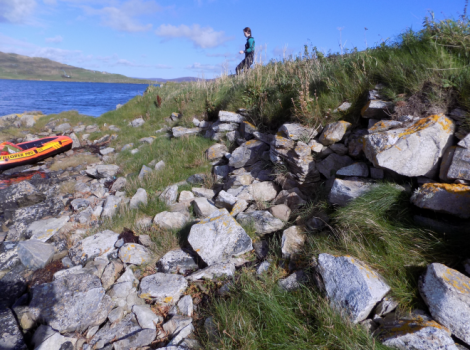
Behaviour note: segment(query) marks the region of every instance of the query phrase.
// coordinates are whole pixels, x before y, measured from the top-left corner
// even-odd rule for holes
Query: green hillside
[[[16,54],[0,52],[0,79],[31,80],[63,81],[86,82],[123,83],[154,84],[154,82],[147,80],[131,78],[118,74],[111,74],[106,72],[89,70],[68,65],[53,61],[45,58],[24,56]]]

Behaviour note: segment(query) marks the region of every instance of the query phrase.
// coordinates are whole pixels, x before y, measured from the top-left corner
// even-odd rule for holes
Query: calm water
[[[22,113],[26,111],[41,111],[45,114],[53,114],[71,110],[76,110],[81,114],[97,117],[106,112],[115,109],[117,104],[123,104],[137,95],[142,95],[148,85],[144,84],[91,83],[71,82],[56,82],[36,81],[8,80],[0,79],[0,116],[15,113]]]

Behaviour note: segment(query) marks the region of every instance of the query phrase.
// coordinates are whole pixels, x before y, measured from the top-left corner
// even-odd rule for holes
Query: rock
[[[301,285],[307,281],[307,277],[303,271],[299,270],[300,271],[296,271],[287,277],[278,281],[278,284],[280,288],[286,291],[293,291],[299,289]]]
[[[241,123],[246,119],[241,115],[236,113],[225,111],[219,111],[218,117],[221,122],[228,122],[237,123]]]
[[[7,209],[13,209],[30,206],[42,202],[46,197],[33,185],[28,181],[23,181],[16,184],[14,184],[0,191],[0,213],[3,213]]]
[[[411,202],[415,205],[421,208],[454,215],[465,219],[470,218],[470,186],[468,186],[457,184],[433,183],[426,183],[415,191],[411,198]]]
[[[38,269],[43,268],[50,262],[55,252],[54,246],[35,239],[29,239],[31,240],[19,242],[18,247],[18,255],[23,265],[29,269],[33,270],[33,271]]]
[[[125,314],[125,310],[122,307],[118,307],[114,309],[108,314],[108,318],[109,322],[114,323],[120,322],[123,318]]]
[[[199,184],[203,184],[204,183],[206,179],[206,175],[204,174],[194,174],[187,178],[187,183],[195,185]]]
[[[345,206],[351,201],[369,191],[374,185],[373,183],[365,180],[361,180],[356,178],[346,178],[344,179],[335,179],[331,190],[328,198],[330,203],[334,205],[341,206]]]
[[[72,140],[73,141],[72,145],[72,149],[80,148],[81,146],[80,142],[78,138],[75,133],[71,133],[69,136]]]
[[[143,165],[139,173],[138,178],[141,180],[148,175],[152,173],[152,168],[149,167],[145,165]]]
[[[57,332],[49,326],[41,325],[34,334],[33,338],[33,342],[35,345],[35,350],[73,350],[77,342],[77,338],[70,337],[64,336]]]
[[[178,185],[172,185],[165,188],[165,189],[159,197],[166,205],[170,206],[176,202],[178,194]]]
[[[371,167],[370,170],[370,175],[372,179],[383,179],[384,177],[384,173],[383,169],[380,169]]]
[[[155,141],[156,137],[154,136],[149,136],[151,137],[146,137],[139,139],[139,142],[142,144],[148,144],[150,145]]]
[[[453,154],[452,161],[447,173],[447,179],[459,179],[470,180],[470,149],[466,148],[456,147]]]
[[[140,205],[146,206],[148,202],[148,198],[146,190],[140,187],[130,201],[130,209],[135,209],[139,208]]]
[[[184,316],[179,315],[175,315],[167,322],[163,326],[163,331],[168,334],[171,340],[167,345],[177,345],[181,343],[185,337],[188,337],[194,330],[192,323],[192,318]]]
[[[209,161],[213,161],[218,160],[223,158],[224,156],[228,151],[227,147],[223,144],[215,144],[210,147],[210,148],[206,150],[206,157]]]
[[[323,160],[317,163],[317,167],[318,171],[322,174],[328,179],[333,178],[338,170],[351,165],[355,162],[348,156],[341,156],[337,154],[331,154]]]
[[[54,128],[54,132],[57,133],[67,133],[71,131],[72,129],[70,124],[68,123],[63,123]]]
[[[178,203],[191,203],[194,199],[195,198],[193,193],[189,191],[181,191],[181,192],[178,199]]]
[[[215,206],[218,208],[224,208],[230,211],[237,201],[236,197],[222,190],[219,193],[215,200]]]
[[[302,232],[300,227],[296,226],[291,226],[290,228],[283,231],[281,246],[282,257],[285,259],[293,258],[295,256],[300,252],[303,247],[306,238],[304,233]]]
[[[213,125],[212,130],[216,132],[217,133],[225,132],[229,132],[237,130],[239,127],[240,126],[236,123],[219,123],[221,124]]]
[[[209,199],[211,199],[216,196],[214,190],[210,189],[202,188],[194,188],[194,186],[191,190],[195,196],[196,197],[202,198],[203,197]]]
[[[273,204],[281,204],[285,205],[291,209],[297,209],[307,203],[304,199],[302,194],[299,189],[297,187],[290,189],[281,191],[275,199]]]
[[[398,305],[398,304],[394,299],[387,297],[385,297],[376,307],[374,311],[375,315],[381,316],[381,317],[386,315],[390,313],[396,309]]]
[[[337,110],[341,112],[345,112],[351,108],[352,104],[348,102],[343,102],[339,107],[338,105]]]
[[[284,227],[284,223],[280,220],[267,211],[255,211],[248,213],[240,213],[237,217],[237,221],[246,226],[253,225],[255,229],[257,234],[261,236],[280,230]]]
[[[358,163],[353,163],[353,164],[343,168],[339,169],[336,173],[336,175],[344,176],[363,177],[368,177],[369,175],[369,167],[364,163],[360,162]]]
[[[26,231],[26,237],[44,242],[48,240],[58,232],[61,228],[65,226],[69,219],[69,216],[63,216],[58,218],[44,219],[45,220],[36,221],[29,225]]]
[[[105,203],[101,215],[102,218],[112,218],[115,214],[119,205],[121,202],[121,198],[117,197],[113,195],[108,195],[110,196],[106,197]]]
[[[226,178],[228,178],[227,177],[231,170],[231,167],[227,165],[223,165],[219,166],[214,166],[213,169],[213,174],[217,176],[217,177]]]
[[[185,226],[189,219],[188,215],[184,214],[180,212],[171,212],[165,211],[156,215],[153,220],[155,224],[159,227],[172,230],[175,229],[180,229]]]
[[[122,246],[119,250],[118,255],[122,262],[124,263],[136,265],[148,264],[153,260],[152,253],[149,249],[141,245],[132,243],[127,243]]]
[[[43,322],[60,332],[83,332],[89,327],[98,326],[105,321],[113,306],[110,298],[106,295],[98,277],[87,274],[73,274],[49,283],[37,285],[32,288],[32,293],[31,302],[29,306],[33,315],[39,322]]]
[[[256,272],[257,275],[261,275],[269,270],[270,264],[271,266],[270,262],[266,261],[263,261],[258,267],[256,271]]]
[[[439,160],[446,150],[451,144],[455,126],[452,121],[444,116],[435,115],[424,119],[420,119],[407,128],[403,128],[380,132],[364,136],[364,151],[367,158],[373,163],[375,167],[389,169],[401,175],[412,177],[423,176],[432,177],[437,170],[439,164]]]
[[[86,172],[88,175],[98,179],[105,178],[111,178],[115,176],[119,170],[119,166],[115,165],[97,165],[93,166],[88,166],[86,170]]]
[[[119,235],[110,230],[106,230],[93,235],[86,238],[76,243],[69,251],[69,256],[75,265],[84,264],[88,261],[97,257],[108,253],[112,251],[117,240]]]
[[[449,331],[434,321],[427,321],[420,318],[413,320],[398,320],[384,324],[381,328],[380,339],[384,345],[392,348],[405,350],[409,349],[418,350],[458,350],[453,340]]]
[[[248,202],[242,199],[238,199],[237,201],[230,212],[231,217],[235,217],[240,213],[246,210],[248,206]]]
[[[128,150],[130,150],[134,147],[134,143],[130,143],[125,145],[121,148],[121,152]]]
[[[470,134],[466,134],[468,135],[463,138],[463,139],[458,142],[458,146],[468,149],[470,148]]]
[[[21,330],[18,325],[14,315],[12,311],[8,308],[0,308],[0,349],[11,350],[27,350],[28,348],[24,340]]]
[[[122,191],[120,190],[124,189],[127,183],[127,182],[126,178],[122,177],[119,177],[113,184],[111,188],[111,192]]]
[[[252,241],[245,231],[229,214],[226,210],[222,209],[209,215],[207,218],[192,226],[191,230],[188,237],[188,241],[193,249],[209,266],[219,262],[222,262],[232,257],[248,252],[252,249]]]
[[[188,283],[183,276],[171,274],[157,273],[156,274],[144,277],[141,281],[140,286],[139,297],[148,300],[152,300],[159,304],[169,305],[175,304],[179,299],[188,286]]]
[[[344,144],[340,143],[336,143],[329,146],[329,148],[330,150],[339,155],[343,156],[347,154],[348,154],[349,149]]]
[[[393,103],[374,99],[367,102],[367,104],[362,108],[361,113],[362,117],[366,118],[385,119],[389,118],[391,113],[393,112]]]
[[[337,257],[327,254],[320,254],[318,260],[318,270],[322,277],[328,297],[332,306],[339,310],[344,310],[348,315],[353,323],[357,323],[362,321],[367,318],[377,303],[390,291],[390,287],[386,283],[381,276],[365,264],[360,261],[349,256],[341,256]]]
[[[160,171],[164,169],[166,165],[164,161],[159,161],[155,166],[155,171]]]
[[[130,122],[130,125],[133,127],[139,127],[141,126],[146,122],[142,119],[144,118],[139,117],[141,118],[137,118]]]
[[[203,280],[211,280],[215,278],[220,278],[233,277],[235,272],[235,265],[229,261],[224,263],[217,263],[210,266],[204,269],[203,269],[196,272],[185,278],[189,281]]]
[[[112,153],[116,150],[115,149],[111,147],[107,147],[105,148],[100,150],[99,153],[104,156]]]
[[[351,124],[347,122],[343,121],[339,121],[334,123],[328,124],[324,129],[319,139],[320,143],[326,146],[331,145],[337,142],[341,141],[347,130],[350,130]]]
[[[177,127],[173,127],[172,130],[173,137],[177,138],[185,136],[195,135],[202,131],[202,129],[198,127],[193,128]]]
[[[193,207],[195,213],[197,217],[204,218],[210,215],[214,212],[218,211],[217,207],[216,207],[210,202],[209,202],[207,198],[195,198],[192,202]]]
[[[428,265],[426,272],[421,278],[419,282],[419,289],[420,293],[428,307],[431,314],[435,320],[444,326],[450,329],[451,333],[469,345],[470,341],[470,278],[455,270],[451,269],[444,265],[437,263]]]
[[[312,139],[318,134],[318,131],[315,129],[305,127],[299,124],[293,123],[286,123],[281,126],[279,130],[282,133],[289,139],[293,140]]]
[[[175,249],[167,253],[161,258],[157,264],[158,270],[165,273],[179,273],[184,275],[188,272],[190,272],[198,269],[198,266],[195,260],[192,256],[181,249]]]
[[[156,325],[164,321],[161,316],[157,315],[151,310],[149,306],[145,305],[134,305],[132,310],[135,315],[140,326],[145,329],[156,329]]]
[[[251,140],[244,143],[239,147],[234,150],[231,157],[229,161],[229,165],[234,168],[239,168],[252,165],[261,158],[263,152],[269,149],[269,147],[265,142],[255,140]]]
[[[279,191],[279,188],[274,182],[270,181],[263,181],[265,182],[261,182],[252,184],[251,188],[252,192],[252,195],[255,201],[268,202],[269,202],[275,199]]]
[[[72,200],[70,204],[73,210],[76,211],[80,210],[81,209],[87,208],[90,206],[90,202],[88,200],[81,198],[77,198],[73,200]]]

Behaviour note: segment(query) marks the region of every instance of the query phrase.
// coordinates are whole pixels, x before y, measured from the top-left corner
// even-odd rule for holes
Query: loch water
[[[66,111],[75,110],[82,114],[97,117],[106,112],[116,109],[116,105],[126,103],[137,95],[142,95],[148,85],[144,84],[97,83],[71,82],[33,81],[19,80],[12,80],[0,79],[0,116],[16,113],[22,113],[26,111],[40,111],[46,114],[54,114]]]

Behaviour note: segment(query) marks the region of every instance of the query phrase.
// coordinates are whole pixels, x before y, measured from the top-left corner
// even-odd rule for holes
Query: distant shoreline
[[[67,80],[57,80],[26,78],[15,78],[1,77],[0,75],[0,80],[7,80],[24,81],[28,81],[51,82],[61,82],[88,83],[95,83],[118,84],[125,84],[148,85],[160,85],[162,84],[155,81],[143,80],[143,82],[125,81],[121,82],[117,81],[95,81],[73,80],[74,79]]]

